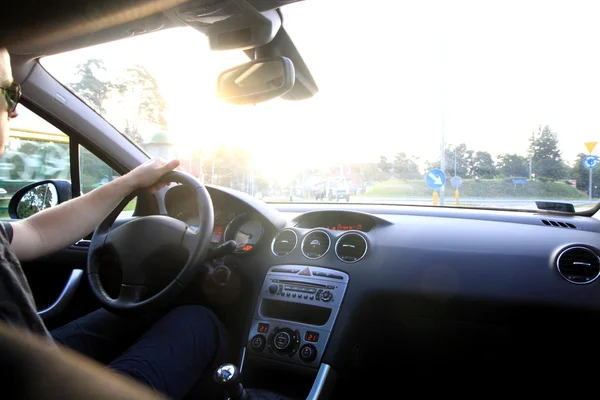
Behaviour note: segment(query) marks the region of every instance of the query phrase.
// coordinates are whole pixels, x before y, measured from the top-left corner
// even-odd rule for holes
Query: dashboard
[[[552,371],[564,362],[580,363],[589,357],[600,356],[600,350],[586,346],[584,351],[553,352],[558,343],[593,343],[600,330],[600,232],[600,221],[591,217],[552,213],[408,206],[340,204],[268,204],[240,193],[208,186],[215,209],[214,245],[233,239],[240,244],[233,258],[247,291],[239,301],[248,307],[239,337],[250,351],[253,344],[264,346],[257,336],[270,329],[264,336],[267,343],[282,344],[288,336],[319,353],[312,363],[320,361],[348,373],[348,365],[357,365],[358,379],[365,379],[384,362],[403,359],[411,368],[398,367],[406,378],[428,380],[430,374],[463,377],[466,371],[482,379],[510,369],[515,373],[521,366],[514,365],[514,360],[524,354],[531,355],[531,363],[522,365],[524,377],[528,368]],[[191,225],[197,222],[184,193],[172,193],[167,191],[166,203],[169,214]],[[451,360],[462,360],[472,367],[453,372]],[[315,298],[320,286],[332,287],[330,295]],[[310,343],[316,332],[326,343]],[[295,352],[295,364],[313,366],[298,358]],[[294,322],[282,327],[282,318]],[[281,357],[276,348],[269,357]],[[355,360],[360,349],[362,361]]]
[[[238,244],[234,253],[250,253],[260,243],[264,233],[264,222],[261,216],[242,202],[213,193],[214,219],[214,225],[211,244],[214,248],[229,240],[233,240]],[[199,225],[199,219],[195,200],[187,187],[180,185],[171,188],[165,196],[165,205],[168,215],[184,222],[193,229]]]

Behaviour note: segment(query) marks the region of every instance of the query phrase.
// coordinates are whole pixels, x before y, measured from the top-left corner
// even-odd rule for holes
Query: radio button
[[[271,284],[268,289],[269,293],[274,294],[276,294],[279,288],[280,287],[276,284]]]
[[[333,295],[330,291],[326,290],[321,295],[321,300],[325,302],[331,301],[333,299]]]

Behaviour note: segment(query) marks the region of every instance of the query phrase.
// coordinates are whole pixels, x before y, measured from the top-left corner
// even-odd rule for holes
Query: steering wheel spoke
[[[192,255],[195,250],[197,246],[198,239],[198,235],[195,230],[192,229],[188,227],[185,232],[181,244],[184,249],[187,250],[189,255]]]
[[[148,290],[146,285],[137,285],[121,284],[119,295],[117,299],[119,302],[134,303],[138,303],[143,300]]]

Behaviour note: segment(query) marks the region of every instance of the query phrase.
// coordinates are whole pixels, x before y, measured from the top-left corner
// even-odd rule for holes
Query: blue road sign
[[[597,167],[599,162],[598,157],[594,155],[588,155],[583,158],[582,163],[583,167],[589,169],[593,169]]]
[[[514,185],[518,184],[525,185],[527,181],[525,180],[527,179],[513,179],[512,181]]]
[[[444,172],[442,170],[438,169],[431,169],[426,175],[426,183],[430,188],[435,189],[440,188],[440,187],[444,186],[446,180],[446,176]]]

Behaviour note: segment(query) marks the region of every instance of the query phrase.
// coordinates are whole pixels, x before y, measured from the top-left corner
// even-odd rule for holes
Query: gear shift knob
[[[233,364],[226,363],[220,366],[214,373],[213,377],[226,394],[231,400],[246,400],[247,394],[240,381],[241,375],[237,367]]]

